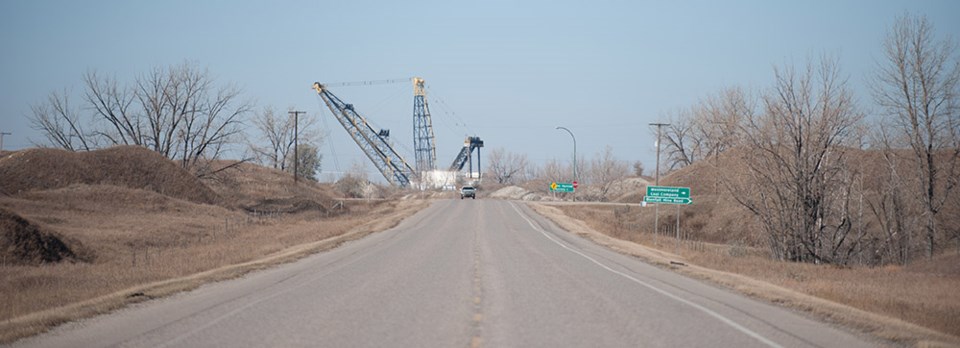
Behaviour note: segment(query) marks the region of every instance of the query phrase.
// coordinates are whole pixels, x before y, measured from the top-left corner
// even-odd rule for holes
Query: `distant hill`
[[[220,201],[220,197],[193,175],[165,157],[146,148],[135,146],[118,146],[106,149],[87,152],[73,152],[57,149],[31,149],[8,153],[0,159],[0,193],[11,195],[34,190],[45,190],[65,187],[75,184],[100,185],[112,185],[152,191],[165,195],[198,203],[214,204]]]

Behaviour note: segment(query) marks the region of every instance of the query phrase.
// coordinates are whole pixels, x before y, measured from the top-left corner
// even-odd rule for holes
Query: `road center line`
[[[706,307],[675,295],[636,278],[628,274],[621,272],[610,267],[585,254],[570,247],[551,236],[545,231],[538,226],[522,212],[518,209],[515,203],[511,202],[510,205],[532,228],[551,241],[561,247],[588,260],[602,268],[610,272],[625,278],[633,282],[650,289],[667,297],[695,308],[717,319],[731,327],[771,347],[782,348],[782,346],[745,327],[726,317]]]

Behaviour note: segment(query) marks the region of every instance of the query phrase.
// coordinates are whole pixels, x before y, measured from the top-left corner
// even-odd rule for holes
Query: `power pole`
[[[12,133],[6,132],[0,132],[0,151],[3,151],[3,137],[6,135],[12,135]]]
[[[294,142],[294,179],[295,183],[298,182],[299,171],[298,168],[299,161],[298,150],[298,118],[299,114],[305,114],[305,111],[289,111],[288,113],[294,115],[294,125],[295,129],[294,134],[295,139]]]
[[[655,182],[655,186],[659,186],[660,162],[660,148],[662,129],[663,126],[668,126],[671,124],[663,123],[650,123],[649,125],[653,126],[657,126],[657,143],[656,141],[657,148],[656,163]],[[659,204],[656,204],[655,209],[655,231],[656,235],[659,235],[658,225],[659,211]]]

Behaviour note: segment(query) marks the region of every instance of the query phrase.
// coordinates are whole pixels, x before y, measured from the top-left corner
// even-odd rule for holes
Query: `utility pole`
[[[294,179],[295,183],[298,182],[299,171],[298,168],[299,163],[298,148],[298,118],[299,114],[305,114],[305,111],[289,111],[288,113],[294,115],[294,138],[295,136],[294,143]]]
[[[659,186],[660,162],[660,148],[662,129],[663,126],[668,126],[671,124],[663,123],[650,123],[649,125],[657,127],[657,143],[656,141],[657,148],[656,163],[655,182],[655,186]],[[655,209],[655,231],[656,235],[659,235],[658,225],[659,211],[659,204],[656,204]]]
[[[6,132],[0,132],[0,151],[3,151],[3,137],[6,135],[12,135],[12,133]]]

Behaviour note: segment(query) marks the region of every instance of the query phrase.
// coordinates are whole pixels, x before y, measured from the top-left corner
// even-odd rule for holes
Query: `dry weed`
[[[28,219],[82,242],[95,255],[92,262],[46,264],[39,266],[0,266],[0,295],[0,343],[33,334],[64,321],[97,314],[134,302],[192,288],[207,281],[224,279],[338,245],[346,240],[390,228],[425,205],[423,201],[353,201],[344,203],[349,214],[326,214],[316,211],[262,218],[216,206],[192,203],[147,191],[108,186],[73,185],[67,188],[29,193],[21,197],[0,197],[0,207],[16,207]]]
[[[771,260],[763,250],[747,247],[742,243],[721,244],[689,241],[681,244],[678,255],[655,249],[674,251],[674,241],[638,230],[626,231],[617,228],[616,207],[580,206],[549,207],[533,204],[535,209],[569,231],[574,231],[614,250],[641,257],[655,264],[669,266],[669,260],[680,258],[692,267],[678,269],[683,273],[715,282],[763,299],[800,309],[871,333],[879,337],[921,345],[941,343],[960,344],[960,295],[960,277],[955,266],[960,255],[946,255],[940,263],[950,266],[887,267],[875,268],[804,264]],[[709,270],[697,265],[709,265]]]

